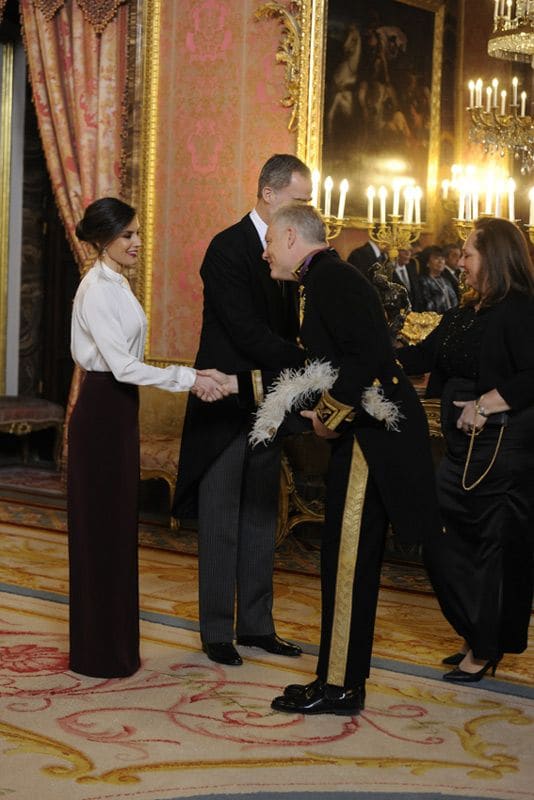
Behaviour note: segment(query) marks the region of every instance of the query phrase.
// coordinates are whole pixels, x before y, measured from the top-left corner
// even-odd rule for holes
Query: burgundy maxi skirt
[[[118,382],[110,372],[87,372],[84,377],[79,397],[70,419],[68,435],[68,474],[67,485],[70,581],[70,669],[89,676],[111,678],[132,675],[139,667],[138,531],[139,445],[138,410],[138,390],[136,386]]]

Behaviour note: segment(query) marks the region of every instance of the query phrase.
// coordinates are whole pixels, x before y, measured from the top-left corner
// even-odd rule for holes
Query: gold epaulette
[[[331,396],[329,392],[324,392],[320,400],[314,409],[317,414],[318,419],[330,430],[335,430],[344,420],[351,421],[354,417],[354,407],[342,403]]]

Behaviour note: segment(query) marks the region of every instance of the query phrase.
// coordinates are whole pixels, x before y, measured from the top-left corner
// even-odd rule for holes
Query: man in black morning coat
[[[367,243],[353,250],[348,256],[347,261],[357,267],[358,269],[365,277],[370,278],[370,268],[376,263],[383,263],[386,259],[386,253],[378,247],[376,243],[372,241],[368,241]]]
[[[321,217],[312,206],[285,205],[274,215],[267,233],[266,255],[273,279],[297,280],[300,284],[300,336],[310,358],[328,361],[339,373],[329,390],[325,390],[313,411],[301,412],[312,420],[315,433],[331,441],[321,559],[322,623],[316,681],[306,686],[290,685],[272,704],[273,709],[295,713],[357,714],[364,706],[365,682],[369,672],[382,554],[389,521],[398,537],[408,542],[441,533],[426,416],[413,388],[395,358],[383,312],[376,290],[353,266],[341,260],[325,241],[325,229]]]
[[[299,656],[302,650],[276,636],[272,615],[274,546],[277,521],[281,450],[279,442],[252,451],[247,442],[251,421],[250,411],[240,408],[234,396],[213,404],[205,404],[190,394],[184,424],[173,514],[178,518],[196,518],[198,509],[199,537],[199,615],[202,646],[210,659],[224,664],[241,665],[242,659],[232,643],[236,633],[238,645],[257,646],[280,655]],[[204,306],[200,342],[195,364],[197,368],[217,367],[220,371],[231,374],[253,368],[276,369],[303,364],[303,351],[296,345],[297,319],[294,288],[271,280],[268,266],[262,258],[266,228],[275,209],[290,201],[309,202],[311,195],[311,175],[305,164],[292,155],[275,155],[266,162],[259,176],[257,207],[236,224],[216,235],[207,249],[200,272],[204,285]]]

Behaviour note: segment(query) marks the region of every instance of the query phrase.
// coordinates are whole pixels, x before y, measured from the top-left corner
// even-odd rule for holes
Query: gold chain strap
[[[505,425],[501,425],[497,443],[489,465],[479,478],[473,482],[470,486],[466,486],[466,478],[472,454],[475,437],[481,432],[476,430],[475,426],[473,425],[470,436],[470,441],[462,478],[462,488],[466,491],[470,491],[480,484],[483,479],[488,475],[494,464],[499,451],[504,431]]]

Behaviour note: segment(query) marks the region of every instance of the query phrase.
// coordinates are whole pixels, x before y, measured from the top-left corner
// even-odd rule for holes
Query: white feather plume
[[[399,422],[404,416],[397,405],[392,401],[385,397],[382,387],[376,386],[372,386],[364,389],[362,396],[362,406],[367,413],[374,418],[385,423],[386,429],[399,432]]]
[[[329,362],[313,361],[303,368],[299,369],[287,369],[282,372],[270,388],[256,413],[254,425],[249,435],[249,441],[252,446],[262,443],[267,444],[273,439],[287,413],[304,407],[317,393],[321,394],[331,388],[337,378],[338,370],[333,368]]]

